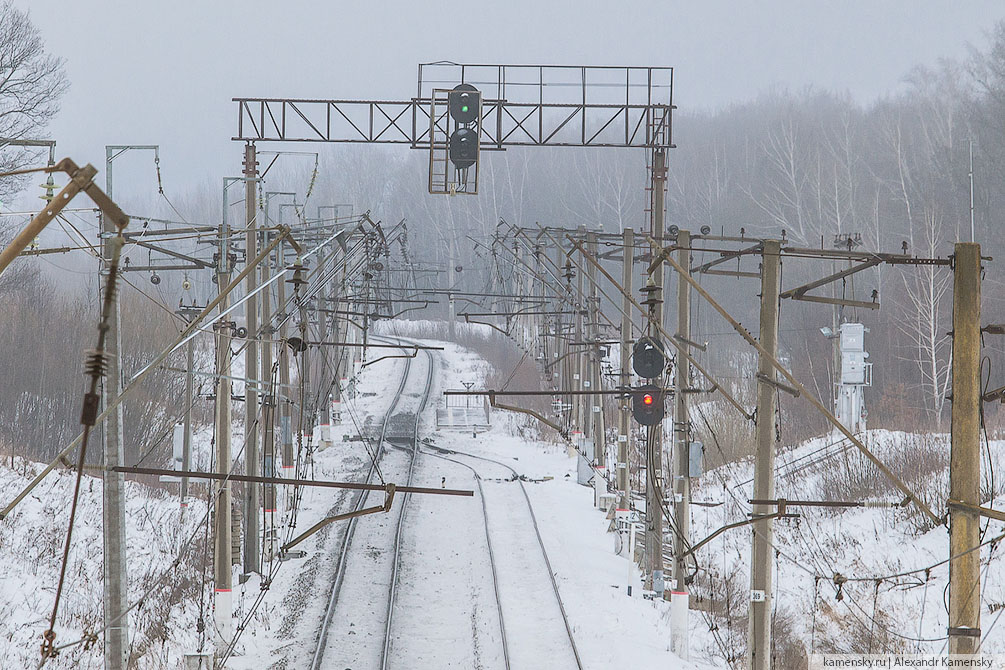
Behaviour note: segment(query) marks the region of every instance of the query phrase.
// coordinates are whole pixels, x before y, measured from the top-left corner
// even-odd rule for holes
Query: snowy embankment
[[[553,615],[557,605],[522,492],[499,466],[464,454],[499,461],[522,475],[584,667],[722,668],[743,654],[749,574],[750,528],[730,530],[697,551],[699,573],[692,587],[691,660],[685,663],[669,651],[669,604],[626,595],[626,584],[640,585],[640,573],[616,552],[608,518],[593,507],[593,490],[576,484],[575,464],[564,445],[527,440],[526,417],[496,410],[491,430],[477,434],[435,430],[433,411],[441,390],[482,384],[491,368],[480,356],[449,343],[434,343],[446,349],[436,354],[433,399],[421,421],[420,436],[427,438],[415,467],[415,485],[473,489],[476,497],[398,496],[394,505],[407,504],[401,546],[398,599],[389,648],[390,668],[502,668],[501,612],[514,665],[533,666],[539,649],[568,644]],[[798,509],[801,518],[776,522],[775,641],[780,667],[790,650],[939,652],[944,646],[948,543],[945,527],[928,528],[910,507],[890,509]],[[161,578],[159,585],[130,615],[130,643],[139,668],[177,668],[183,653],[209,646],[211,570],[205,567],[205,489],[200,486],[183,515],[176,494],[130,481],[127,485],[130,603]],[[34,667],[54,594],[73,483],[72,471],[53,472],[0,526],[0,647],[5,667]],[[250,611],[263,583],[257,576],[235,587],[235,621],[247,623],[228,668],[308,668],[346,523],[335,523],[298,546],[307,556],[282,563],[256,611]],[[99,643],[72,647],[49,665],[54,668],[101,668],[101,484],[89,475],[84,479],[73,549],[57,629],[59,645],[96,632]],[[854,451],[834,438],[818,438],[778,455],[777,497],[820,500],[901,500]],[[342,442],[381,417],[396,389],[404,362],[389,358],[364,369],[342,408],[342,422],[331,427],[334,446],[316,452],[310,476],[326,480],[356,479],[369,467],[370,457],[361,441]],[[909,485],[937,511],[944,509],[948,437],[869,431],[866,443],[886,461],[897,464]],[[746,461],[707,472],[693,487],[692,540],[698,540],[748,514],[752,465]],[[982,625],[987,653],[1005,653],[1005,624],[997,625],[1005,602],[1005,581],[998,546],[990,543],[982,549]],[[348,491],[307,488],[298,508],[296,533],[352,504]],[[354,589],[377,596],[388,576],[375,574],[392,548],[365,542],[375,517],[361,517],[357,550],[373,556],[374,574],[358,573]],[[10,500],[41,466],[16,460],[0,465],[0,500]],[[201,429],[194,440],[200,468],[208,469],[209,430]],[[353,635],[382,638],[382,631],[356,630],[351,602],[343,615]],[[487,488],[484,514],[474,470]],[[1004,529],[992,522],[983,539],[988,542]],[[497,585],[493,580],[488,541],[492,541]],[[288,499],[280,497],[280,518],[286,519]],[[177,569],[171,564],[192,537]],[[991,454],[1001,454],[1003,444],[992,441]],[[993,458],[994,469],[1001,473],[1002,459]]]
[[[790,507],[800,518],[775,521],[775,597],[774,617],[776,657],[786,649],[798,656],[798,646],[819,653],[945,653],[948,618],[946,604],[949,548],[947,527],[931,525],[911,504],[889,508],[850,508]],[[799,500],[904,502],[904,497],[849,443],[836,434],[811,440],[779,455],[776,464],[776,498]],[[726,532],[698,551],[699,577],[691,597],[700,596],[707,606],[721,614],[716,619],[692,617],[692,632],[706,636],[706,653],[741,654],[745,637],[751,530],[747,527]],[[861,437],[869,449],[899,472],[909,487],[938,514],[944,513],[948,479],[949,436],[870,430]],[[743,519],[750,512],[753,466],[749,460],[707,472],[692,489],[693,499],[713,506],[692,506],[692,539],[699,540],[723,525]],[[1005,602],[1005,574],[1001,548],[991,541],[1005,530],[994,521],[982,524],[981,581],[983,652],[1005,653],[1005,624],[995,625]],[[983,505],[1005,508],[1005,495],[991,501],[988,463],[984,463]],[[994,471],[1003,472],[1002,442],[990,442]],[[707,635],[712,624],[717,627],[714,637]]]
[[[130,604],[143,600],[130,613],[130,652],[141,668],[180,667],[180,650],[197,648],[200,586],[211,574],[201,571],[206,504],[195,498],[182,510],[177,493],[128,481],[126,487],[128,598]],[[39,663],[42,634],[47,628],[58,580],[75,476],[71,470],[58,469],[51,474],[0,523],[0,656],[3,668],[33,668]],[[56,622],[56,646],[75,642],[90,634],[96,635],[97,644],[80,644],[63,650],[58,657],[47,662],[45,668],[102,668],[102,528],[101,479],[84,475],[65,583]],[[0,499],[6,505],[42,468],[41,464],[5,459],[0,468]],[[180,556],[181,562],[175,569],[171,565]]]

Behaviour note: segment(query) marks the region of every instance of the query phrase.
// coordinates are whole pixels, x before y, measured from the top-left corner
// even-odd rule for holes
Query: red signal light
[[[664,399],[665,390],[653,384],[648,384],[632,390],[632,415],[638,423],[645,426],[653,426],[659,424],[663,419],[665,414]]]

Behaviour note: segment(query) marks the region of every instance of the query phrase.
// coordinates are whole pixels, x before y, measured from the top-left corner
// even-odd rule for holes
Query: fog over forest
[[[1005,5],[998,0],[775,0],[771,2],[535,0],[435,6],[410,0],[364,3],[175,0],[169,3],[81,3],[46,8],[29,0],[0,0],[0,248],[11,242],[41,211],[53,220],[0,270],[0,395],[0,490],[24,493],[1,519],[0,612],[1,649],[59,667],[97,667],[99,655],[129,659],[122,667],[170,668],[192,649],[216,667],[286,667],[358,644],[414,667],[510,667],[509,650],[550,649],[546,622],[581,667],[611,667],[607,655],[630,667],[747,669],[757,662],[804,670],[812,653],[941,651],[987,639],[1005,608],[997,524],[1005,488],[993,475],[1005,442],[1005,280]],[[125,232],[82,194],[55,214],[86,169],[129,218]],[[985,615],[983,639],[949,610],[975,593]],[[981,318],[954,317],[954,269]],[[451,108],[462,66],[479,106]],[[636,310],[623,322],[617,281],[631,274]],[[844,346],[841,324],[864,324],[864,352]],[[480,151],[465,168],[452,146],[460,132]],[[654,213],[665,173],[665,228],[659,241]],[[414,604],[406,616],[391,617],[399,593]],[[67,183],[64,155],[87,168]],[[357,516],[368,534],[350,557]],[[56,627],[68,652],[48,657]],[[88,423],[117,394],[122,424],[112,410]],[[659,117],[672,107],[672,129],[663,136]],[[1000,628],[984,649],[1005,649]],[[558,615],[538,606],[554,592]],[[328,637],[331,620],[352,630]]]
[[[695,232],[704,225],[728,235],[782,236],[800,245],[831,248],[840,233],[860,239],[863,248],[925,257],[950,254],[952,242],[970,237],[969,161],[973,150],[975,232],[987,256],[1001,256],[1005,239],[996,220],[1005,194],[1005,23],[989,31],[989,44],[964,56],[910,69],[896,92],[865,103],[849,93],[809,86],[797,89],[770,87],[751,98],[710,111],[676,110],[669,164],[667,222]],[[389,225],[405,220],[414,244],[414,260],[445,264],[452,238],[465,284],[484,287],[500,269],[477,249],[490,240],[501,221],[521,226],[545,225],[619,231],[625,227],[647,230],[647,165],[643,151],[552,148],[512,149],[485,155],[479,197],[439,197],[426,194],[427,155],[391,146],[318,146],[282,160],[266,178],[263,190],[311,192],[305,208],[280,208],[278,218],[313,212],[316,207],[345,202]],[[838,315],[825,305],[785,302],[780,350],[794,369],[826,396],[832,380],[831,343],[818,332],[840,318],[860,320],[872,330],[866,345],[877,365],[868,404],[872,426],[945,425],[948,404],[950,273],[937,267],[876,267],[836,288],[846,298],[870,301],[875,290],[882,308]],[[177,166],[140,155],[128,157],[118,172],[126,185],[117,190],[129,213],[143,217],[218,222],[221,205],[219,180],[183,189]],[[45,424],[45,443],[56,444],[74,430],[69,409],[78,381],[74,350],[64,345],[84,335],[74,327],[42,328],[53,344],[40,359],[39,394],[45,406],[23,407],[24,397],[2,403],[12,425],[36,433]],[[79,256],[41,259],[20,269],[49,276],[50,284],[19,283],[7,306],[50,301],[54,309],[25,317],[23,327],[37,333],[35,318],[88,327],[70,313],[84,313],[95,305],[93,262]],[[742,342],[710,310],[695,311],[693,328],[699,340],[716,343],[707,356],[712,370],[727,379]],[[756,281],[705,277],[742,323],[756,323]],[[167,276],[159,287],[135,278],[137,288],[168,307],[178,299],[182,276]],[[784,285],[804,283],[833,269],[800,265],[784,269]],[[998,318],[1000,279],[990,276],[984,289],[987,320]],[[158,339],[134,333],[136,366],[157,349]],[[128,288],[125,294],[153,319],[169,316]],[[214,291],[208,272],[191,276],[199,300]],[[811,434],[823,425],[795,416],[796,438]],[[95,230],[94,217],[79,212],[71,218],[86,236]],[[0,362],[10,370],[25,363],[9,347]],[[42,422],[14,421],[26,414],[48,417]],[[146,262],[147,252],[131,250],[133,263]],[[9,328],[7,335],[15,342],[25,331]],[[66,351],[67,361],[47,360]],[[426,316],[444,317],[434,306]]]

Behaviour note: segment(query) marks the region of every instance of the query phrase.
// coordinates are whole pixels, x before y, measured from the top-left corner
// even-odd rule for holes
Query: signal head
[[[661,341],[657,338],[646,336],[639,339],[634,346],[632,356],[632,363],[634,371],[641,377],[650,379],[660,377],[666,366],[665,350]]]
[[[459,125],[467,125],[477,120],[480,108],[481,93],[473,86],[469,84],[460,84],[448,93],[448,111],[451,118]]]
[[[665,416],[664,390],[656,385],[648,384],[631,391],[632,403],[632,413],[635,420],[641,425],[652,426],[659,424]]]
[[[477,132],[469,128],[459,128],[452,133],[449,140],[449,145],[448,152],[450,160],[458,170],[468,168],[475,164],[478,158],[479,140]]]

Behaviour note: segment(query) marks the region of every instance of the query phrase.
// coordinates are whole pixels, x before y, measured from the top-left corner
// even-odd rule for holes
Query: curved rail
[[[342,539],[337,562],[333,587],[330,593],[327,607],[319,630],[317,643],[310,666],[311,670],[320,670],[322,658],[327,644],[328,633],[344,578],[349,548],[358,518],[352,518]],[[412,358],[406,357],[404,370],[395,396],[384,417],[376,451],[364,481],[369,483],[372,478],[383,452],[384,440],[390,420],[403,394],[411,367]],[[353,512],[362,509],[366,499],[367,491],[360,491],[353,506]]]
[[[478,489],[483,516],[485,523],[483,524],[489,556],[497,613],[499,622],[505,670],[510,670],[509,648],[505,628],[504,618],[499,591],[499,582],[494,551],[488,529],[488,515],[483,490],[481,477],[475,468],[461,461],[436,454],[429,453],[428,455],[455,463],[470,470],[474,475]],[[450,452],[450,450],[435,447],[443,451]]]
[[[395,531],[392,571],[388,595],[388,605],[380,663],[381,670],[386,670],[387,666],[390,643],[390,635],[393,617],[393,611],[397,589],[401,531],[405,515],[405,508],[412,495],[407,493],[402,503]],[[418,433],[421,416],[427,405],[433,377],[433,357],[427,349],[425,353],[428,366],[428,373],[419,408],[416,412],[413,433],[411,456],[405,485],[411,485],[415,462],[415,456],[418,452]]]
[[[510,666],[508,643],[505,632],[505,626],[498,585],[498,576],[495,561],[495,556],[488,530],[488,515],[481,483],[481,474],[472,466],[452,458],[444,457],[442,453],[447,453],[492,463],[508,470],[519,484],[528,508],[539,546],[547,568],[550,581],[560,610],[564,625],[578,669],[582,670],[582,663],[553,570],[530,499],[520,475],[510,466],[494,459],[435,446],[431,448],[441,453],[427,453],[432,456],[453,462],[468,468],[475,476],[481,498],[486,538],[488,545],[495,594],[502,638],[505,667],[509,670]]]

